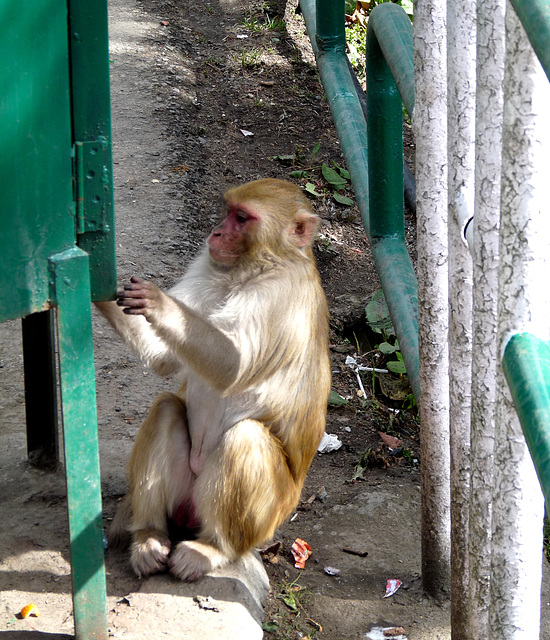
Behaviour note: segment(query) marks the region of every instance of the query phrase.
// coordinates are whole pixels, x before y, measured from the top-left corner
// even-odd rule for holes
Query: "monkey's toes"
[[[160,572],[166,569],[168,557],[171,549],[171,544],[169,539],[161,533],[154,533],[147,536],[140,536],[138,532],[135,537],[131,550],[131,563],[134,570],[138,577],[143,577]]]
[[[196,581],[211,570],[213,566],[206,550],[206,545],[201,545],[204,549],[193,548],[198,544],[191,542],[180,542],[176,547],[169,559],[170,572],[176,577],[184,581],[191,582]]]

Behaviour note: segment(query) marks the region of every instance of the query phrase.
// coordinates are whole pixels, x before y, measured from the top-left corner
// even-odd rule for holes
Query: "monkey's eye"
[[[235,214],[236,220],[241,224],[243,224],[247,222],[248,218],[247,214],[240,210],[237,210]]]

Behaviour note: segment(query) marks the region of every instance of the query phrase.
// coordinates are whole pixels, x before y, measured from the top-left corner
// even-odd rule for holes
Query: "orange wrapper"
[[[295,567],[297,568],[304,569],[306,560],[311,556],[312,550],[308,543],[301,539],[297,538],[293,544],[291,549],[295,560]]]
[[[35,604],[28,604],[22,608],[20,614],[23,619],[24,619],[30,616],[39,617],[40,615],[38,608]]]

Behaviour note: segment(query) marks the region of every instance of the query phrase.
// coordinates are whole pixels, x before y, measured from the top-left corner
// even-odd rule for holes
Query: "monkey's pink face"
[[[212,259],[217,262],[228,265],[233,265],[237,263],[245,250],[247,237],[251,226],[258,220],[258,216],[254,213],[238,205],[230,205],[227,210],[226,217],[213,231],[208,239],[209,252]]]

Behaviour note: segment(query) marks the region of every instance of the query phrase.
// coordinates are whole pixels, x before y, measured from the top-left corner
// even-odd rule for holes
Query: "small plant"
[[[365,309],[366,321],[371,330],[382,337],[381,342],[375,347],[380,355],[376,367],[385,367],[388,371],[397,376],[404,383],[399,391],[403,404],[403,408],[411,408],[415,406],[414,399],[411,393],[401,395],[408,387],[408,382],[406,368],[384,296],[381,288],[373,297]],[[380,379],[381,387],[384,392],[384,381]],[[400,396],[392,396],[394,400]]]
[[[290,583],[284,581],[277,596],[277,598],[281,599],[290,610],[298,614],[300,612],[304,610],[304,605],[305,601],[311,594],[306,588],[297,584],[298,577]]]
[[[241,52],[240,59],[241,63],[243,67],[253,67],[259,65],[261,60],[262,52],[257,49],[248,49],[248,50],[243,47]]]
[[[272,19],[267,15],[265,25],[267,30],[272,31],[281,32],[286,31],[286,24],[284,19],[274,18]]]
[[[251,31],[257,32],[264,31],[273,31],[282,32],[286,30],[286,22],[282,19],[276,18],[272,18],[266,15],[264,22],[254,17],[247,17],[239,21],[246,28]]]
[[[239,21],[244,27],[251,31],[261,31],[263,27],[257,18],[247,17]]]

